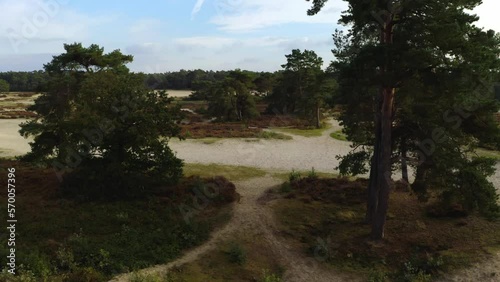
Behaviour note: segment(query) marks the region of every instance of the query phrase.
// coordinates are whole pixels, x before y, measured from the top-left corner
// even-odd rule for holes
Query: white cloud
[[[160,20],[156,19],[142,19],[133,23],[129,30],[131,34],[136,34],[149,33],[150,31],[155,29],[163,23]]]
[[[197,0],[197,1],[194,7],[193,8],[191,15],[192,18],[194,18],[200,11],[205,1],[206,0]]]
[[[219,26],[221,30],[233,32],[246,32],[273,26],[291,23],[317,23],[336,24],[339,18],[340,12],[346,9],[347,7],[344,1],[329,1],[324,8],[318,15],[312,16],[307,16],[307,11],[311,6],[311,2],[300,0],[216,0],[216,16],[211,19],[211,22]]]
[[[479,26],[488,29],[492,29],[496,31],[496,32],[500,32],[500,20],[498,19],[499,15],[498,14],[500,10],[500,0],[483,0],[483,4],[476,8],[473,13],[477,14],[480,18],[477,24]]]
[[[232,38],[222,37],[198,36],[200,37],[194,37],[178,38],[173,41],[179,46],[188,48],[195,47],[207,48],[211,49],[216,48],[214,49],[230,46],[238,42],[238,40]]]
[[[0,0],[0,11],[2,11],[2,17],[0,17],[0,40],[11,43],[0,48],[0,52],[5,53],[16,53],[22,51],[28,53],[34,51],[43,52],[50,48],[43,49],[41,46],[33,46],[41,42],[57,42],[82,41],[90,37],[89,29],[96,26],[110,21],[110,17],[93,17],[81,14],[70,9],[67,5],[67,0]]]

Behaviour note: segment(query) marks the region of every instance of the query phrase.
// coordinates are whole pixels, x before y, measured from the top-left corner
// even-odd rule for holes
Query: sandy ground
[[[177,97],[182,98],[190,96],[192,92],[191,90],[166,90],[170,97]]]
[[[177,156],[189,163],[196,163],[209,164],[213,163],[229,165],[247,166],[267,169],[291,171],[296,170],[307,171],[313,168],[317,171],[330,173],[334,172],[339,163],[335,156],[347,154],[351,150],[349,142],[341,141],[331,138],[329,134],[340,129],[337,121],[331,120],[333,127],[325,131],[321,137],[305,137],[293,135],[293,140],[260,140],[252,141],[240,139],[223,139],[212,144],[206,144],[192,140],[180,141],[173,139],[170,144],[173,150],[177,152]],[[18,133],[20,123],[25,121],[19,118],[14,120],[0,120],[0,156],[11,156],[20,155],[28,152],[30,148],[28,144],[29,140],[22,138]],[[500,162],[496,164],[497,172],[490,179],[499,190],[500,188]],[[396,180],[400,175],[395,175]]]
[[[256,167],[267,169],[275,169],[292,171],[292,169],[299,170],[310,170],[314,167],[315,171],[326,172],[334,172],[334,168],[338,166],[339,162],[335,157],[338,155],[343,155],[350,151],[350,143],[333,139],[329,135],[330,133],[340,129],[337,122],[333,121],[334,126],[323,133],[322,137],[305,137],[293,135],[293,140],[267,140],[263,139],[254,142],[250,142],[239,139],[225,139],[212,144],[206,144],[173,140],[171,144],[172,149],[176,151],[179,157],[189,163],[201,163],[205,164],[216,163],[230,165],[236,165]]]
[[[24,154],[30,151],[30,147],[28,143],[30,141],[25,139],[17,132],[20,130],[19,124],[26,120],[20,119],[6,119],[4,120],[0,120],[0,156],[5,157],[15,156]]]

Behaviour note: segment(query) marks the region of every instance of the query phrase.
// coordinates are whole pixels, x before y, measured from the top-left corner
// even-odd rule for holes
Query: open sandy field
[[[259,139],[255,140],[243,139],[222,139],[218,141],[205,143],[194,140],[179,141],[175,138],[170,144],[173,150],[177,152],[178,157],[189,163],[216,164],[256,167],[265,169],[291,171],[296,170],[304,171],[314,169],[319,172],[333,173],[338,165],[337,155],[344,155],[350,151],[350,143],[331,138],[329,134],[340,129],[336,121],[331,120],[333,126],[327,130],[319,137],[305,137],[293,135],[293,140],[267,140]],[[0,156],[9,157],[23,154],[29,151],[28,141],[21,137],[18,132],[19,126],[24,120],[20,119],[0,120]],[[500,190],[500,161],[497,165],[497,172],[491,179],[496,187]],[[401,175],[394,175],[396,180]]]
[[[30,148],[29,144],[29,140],[24,139],[18,132],[20,128],[19,125],[26,120],[20,119],[2,119],[0,122],[0,156],[5,157],[10,157],[24,154],[29,152]]]
[[[192,92],[191,90],[166,90],[170,97],[183,98],[190,96]]]

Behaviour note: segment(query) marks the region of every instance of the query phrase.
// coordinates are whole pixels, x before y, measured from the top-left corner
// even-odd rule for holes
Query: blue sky
[[[81,42],[85,45],[95,43],[110,51],[118,49],[127,54],[134,55],[134,62],[129,66],[133,71],[159,72],[198,68],[218,70],[239,68],[260,71],[277,71],[285,60],[285,55],[295,48],[315,50],[327,63],[333,59],[331,52],[332,44],[331,35],[336,28],[340,12],[346,9],[345,1],[331,0],[319,15],[308,17],[305,12],[311,4],[303,0],[151,0],[147,1],[89,0],[0,0],[2,15],[0,19],[0,71],[15,70],[41,70],[44,64],[51,60],[51,56],[63,52],[63,43]],[[500,24],[495,15],[500,9],[500,0],[483,0],[484,4],[475,11],[481,18],[480,26],[500,31]]]

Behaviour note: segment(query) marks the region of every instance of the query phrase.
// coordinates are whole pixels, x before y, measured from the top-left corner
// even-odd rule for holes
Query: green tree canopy
[[[10,86],[8,82],[2,79],[0,79],[0,93],[5,93],[10,91]]]
[[[322,70],[323,60],[313,50],[304,50],[294,49],[291,54],[286,55],[287,63],[282,65],[283,70],[272,92],[267,99],[270,101],[270,110],[286,113],[297,113],[307,118],[318,127],[320,127],[320,108],[324,105],[326,100],[330,100],[336,89],[336,81]]]
[[[227,121],[247,121],[259,115],[256,106],[255,99],[250,90],[253,88],[253,78],[248,73],[236,70],[231,72],[224,81],[211,84],[207,94],[209,102],[208,111],[210,115],[220,120]]]
[[[359,161],[371,155],[370,178],[367,219],[372,225],[372,236],[377,239],[383,238],[392,171],[400,160],[410,160],[417,171],[415,187],[421,186],[422,181],[437,189],[444,199],[461,203],[466,209],[478,209],[487,214],[498,214],[497,195],[493,186],[485,178],[492,173],[490,160],[470,158],[480,140],[487,143],[498,142],[498,128],[492,121],[493,115],[498,109],[498,104],[493,100],[492,84],[500,69],[500,41],[497,33],[480,29],[474,25],[478,18],[466,12],[481,4],[480,0],[428,1],[348,1],[349,8],[342,16],[339,22],[350,26],[349,32],[344,35],[334,34],[336,60],[331,67],[338,76],[341,96],[346,106],[341,120],[350,139],[354,141],[356,148],[365,148],[361,152],[350,154],[344,161],[353,164],[359,170]],[[313,7],[307,12],[312,15],[320,11],[327,0],[313,0]],[[344,170],[349,166],[344,162]]]
[[[181,120],[180,109],[171,105],[172,99],[164,92],[157,93],[149,91],[144,84],[145,78],[143,74],[130,74],[125,64],[131,61],[133,57],[123,55],[117,50],[107,54],[95,44],[86,49],[79,44],[65,45],[66,53],[54,57],[53,61],[45,66],[50,75],[49,91],[40,96],[30,109],[38,114],[37,118],[22,125],[21,134],[26,137],[33,136],[34,140],[31,144],[32,151],[25,156],[26,160],[47,162],[52,165],[67,190],[77,189],[81,192],[116,197],[132,192],[139,192],[151,185],[168,182],[176,182],[182,174],[182,161],[176,158],[168,146],[169,138],[180,135],[180,129],[176,123]]]

